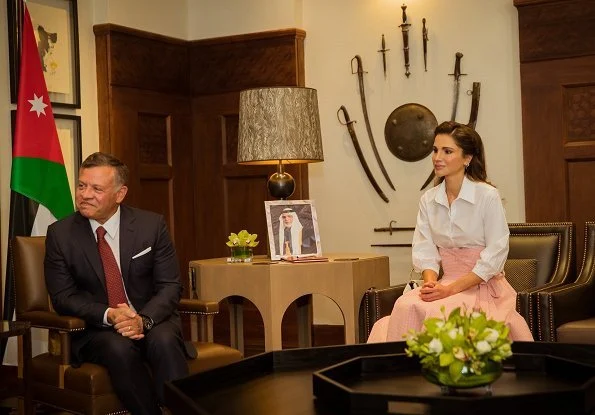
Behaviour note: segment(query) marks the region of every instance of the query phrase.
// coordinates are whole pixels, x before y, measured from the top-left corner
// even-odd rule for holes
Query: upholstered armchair
[[[569,343],[580,343],[595,344],[595,222],[587,222],[585,226],[585,248],[581,270],[575,282],[561,287],[555,287],[539,293],[537,303],[540,337],[541,341],[555,341]]]
[[[32,361],[31,380],[34,401],[77,414],[108,414],[125,413],[126,411],[113,391],[107,371],[104,367],[86,362],[77,368],[70,366],[70,333],[85,329],[85,322],[78,318],[58,315],[52,308],[45,285],[43,265],[45,250],[45,237],[17,237],[11,241],[13,271],[15,276],[16,300],[16,320],[30,321],[33,327],[47,329],[49,333],[48,352],[35,356]],[[191,341],[185,345],[196,350],[197,358],[188,361],[191,374],[241,360],[242,356],[238,350],[208,342]],[[218,303],[184,299],[180,305],[180,312],[196,315],[199,320],[204,320],[198,331],[205,336],[212,332],[209,326],[213,315],[218,312]]]
[[[567,283],[575,278],[574,230],[574,224],[567,222],[561,223],[515,223],[509,224],[510,234],[508,259],[504,268],[508,280],[517,292],[517,311],[525,318],[535,339],[539,339],[536,304],[537,300],[537,295],[540,291],[557,287]],[[374,323],[381,318],[391,314],[394,303],[402,294],[406,284],[382,288],[370,288],[365,294],[360,307],[359,322],[360,329],[359,334],[361,343],[366,341]]]

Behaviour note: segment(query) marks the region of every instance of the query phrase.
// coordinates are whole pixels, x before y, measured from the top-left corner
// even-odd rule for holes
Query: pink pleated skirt
[[[421,331],[425,318],[442,316],[441,308],[443,305],[447,316],[455,307],[467,308],[467,310],[478,309],[485,311],[488,317],[500,321],[505,321],[510,329],[510,338],[514,341],[533,341],[533,337],[525,320],[516,310],[516,292],[501,273],[493,277],[488,281],[446,298],[430,302],[423,301],[420,297],[420,288],[416,288],[404,294],[396,301],[390,316],[384,317],[377,321],[373,327],[367,342],[402,341],[410,329]],[[458,278],[470,272],[475,265],[483,248],[453,248],[447,249],[439,248],[444,274],[440,282],[445,285],[452,283]]]

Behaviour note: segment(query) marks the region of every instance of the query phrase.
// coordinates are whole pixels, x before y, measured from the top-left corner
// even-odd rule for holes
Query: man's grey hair
[[[81,169],[85,169],[95,167],[99,167],[106,166],[115,168],[116,172],[116,183],[122,186],[127,185],[128,181],[129,171],[128,167],[121,161],[115,157],[113,155],[101,152],[95,152],[86,158],[81,165]]]

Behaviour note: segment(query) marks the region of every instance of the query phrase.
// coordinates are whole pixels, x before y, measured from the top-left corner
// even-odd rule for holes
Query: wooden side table
[[[257,307],[263,319],[265,340],[265,351],[282,350],[281,326],[283,315],[290,304],[301,297],[313,294],[322,294],[335,302],[344,316],[345,328],[345,344],[355,344],[358,333],[358,318],[360,303],[366,290],[371,287],[385,287],[390,285],[389,266],[389,257],[370,254],[328,254],[329,262],[295,263],[280,262],[276,263],[256,264],[264,259],[255,258],[255,263],[227,263],[226,258],[191,261],[189,265],[196,278],[196,294],[198,299],[219,302],[227,297],[238,296],[248,299]],[[232,346],[243,352],[242,303],[231,302],[230,308]],[[300,347],[311,346],[310,330],[311,302],[298,302],[298,319]]]
[[[24,401],[24,413],[27,415],[33,415],[34,411],[32,397],[30,376],[31,376],[32,342],[31,344],[31,326],[29,322],[21,321],[6,321],[2,320],[0,323],[0,339],[6,339],[10,337],[18,336],[19,352],[19,378],[21,379],[19,387],[19,392]]]

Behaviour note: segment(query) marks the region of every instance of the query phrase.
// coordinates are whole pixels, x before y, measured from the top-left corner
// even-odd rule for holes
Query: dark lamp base
[[[271,175],[267,183],[268,189],[271,195],[272,196],[278,199],[286,199],[290,197],[294,192],[295,188],[295,182],[293,177],[289,173],[283,172],[277,172]]]

